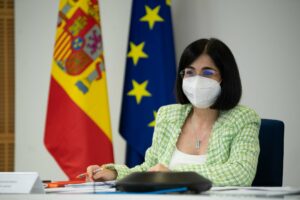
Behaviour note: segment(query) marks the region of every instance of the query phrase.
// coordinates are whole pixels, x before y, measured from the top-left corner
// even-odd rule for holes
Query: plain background
[[[284,185],[300,186],[300,144],[299,118],[300,114],[300,81],[299,77],[300,71],[299,61],[300,57],[300,23],[300,1],[296,0],[225,0],[173,0],[172,11],[177,61],[185,47],[194,40],[205,37],[216,37],[222,40],[231,48],[239,66],[243,87],[243,95],[241,103],[254,108],[262,118],[271,118],[284,120],[285,126]],[[16,0],[15,4],[16,28],[16,134],[15,171],[36,171],[40,173],[42,179],[60,180],[67,179],[43,145],[43,138],[49,86],[50,74],[58,10],[58,1],[48,0]],[[109,95],[115,159],[116,163],[124,163],[125,143],[118,133],[118,129],[126,54],[131,7],[131,0],[100,0],[100,8]]]

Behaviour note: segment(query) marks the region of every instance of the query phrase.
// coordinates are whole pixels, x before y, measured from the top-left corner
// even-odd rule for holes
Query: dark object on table
[[[212,186],[211,181],[198,174],[194,172],[135,172],[116,182],[116,188],[121,191],[130,192],[145,192],[162,190],[183,187],[187,187],[189,192],[198,193],[209,190]]]

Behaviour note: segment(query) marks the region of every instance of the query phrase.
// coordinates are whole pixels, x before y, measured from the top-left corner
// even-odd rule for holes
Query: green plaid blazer
[[[250,186],[255,176],[259,153],[259,141],[258,136],[260,124],[260,118],[253,110],[244,106],[239,105],[228,111],[221,111],[219,116],[212,129],[212,133],[209,139],[209,143],[207,151],[205,164],[183,164],[176,167],[173,171],[192,171],[196,172],[212,181],[214,186]],[[176,143],[184,123],[188,115],[192,108],[190,104],[181,105],[179,104],[164,106],[159,109],[156,120],[156,124],[153,137],[152,146],[146,151],[145,162],[131,169],[124,165],[111,164],[105,166],[116,170],[118,175],[117,179],[120,179],[132,172],[142,171],[146,171],[151,167],[159,163],[168,166],[176,146]]]

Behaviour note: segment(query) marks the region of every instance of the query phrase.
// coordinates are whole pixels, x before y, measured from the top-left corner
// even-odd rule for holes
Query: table
[[[300,195],[290,195],[278,197],[268,197],[246,196],[235,196],[213,195],[206,195],[202,194],[198,195],[156,195],[134,194],[94,194],[26,194],[13,194],[9,195],[0,195],[0,200],[241,200],[239,199],[248,200],[282,200],[280,199],[289,200],[300,200]]]

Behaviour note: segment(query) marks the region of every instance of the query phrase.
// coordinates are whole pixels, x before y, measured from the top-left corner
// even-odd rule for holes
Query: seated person
[[[214,186],[251,186],[252,182],[255,177],[259,153],[259,141],[258,136],[260,124],[260,118],[252,109],[238,104],[241,98],[242,88],[238,68],[234,57],[230,49],[220,40],[212,38],[198,40],[187,46],[181,57],[179,65],[176,84],[178,104],[164,106],[159,109],[156,120],[156,124],[153,137],[152,146],[146,151],[145,162],[132,168],[123,165],[113,164],[107,164],[102,166],[94,165],[88,167],[87,172],[90,180],[105,181],[119,179],[133,172],[142,171],[194,171],[211,180]]]

